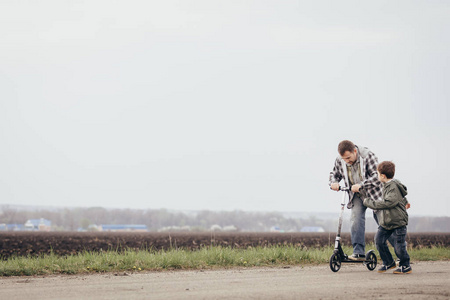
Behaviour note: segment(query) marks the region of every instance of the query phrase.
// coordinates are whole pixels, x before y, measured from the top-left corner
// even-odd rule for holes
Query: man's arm
[[[338,186],[340,181],[342,180],[343,176],[342,174],[340,164],[341,166],[340,160],[337,158],[336,157],[335,163],[333,169],[330,173],[329,180],[329,184],[332,189],[337,191],[339,188]]]
[[[378,159],[374,153],[369,151],[368,156],[365,161],[366,165],[366,174],[364,174],[364,177],[367,173],[367,178],[364,179],[361,184],[363,188],[367,189],[378,186],[380,185],[377,172]]]

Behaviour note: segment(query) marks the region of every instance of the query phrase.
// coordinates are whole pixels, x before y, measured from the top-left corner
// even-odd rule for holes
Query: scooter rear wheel
[[[377,264],[377,258],[374,252],[371,249],[366,255],[366,263],[365,263],[368,269],[368,270],[372,271],[376,268]]]
[[[329,265],[330,263],[330,269],[334,272],[338,272],[340,270],[341,264],[341,258],[339,254],[337,253],[333,253],[333,254],[330,258]]]

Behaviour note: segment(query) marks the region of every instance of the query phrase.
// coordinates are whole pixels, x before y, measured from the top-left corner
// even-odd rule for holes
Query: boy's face
[[[381,182],[386,183],[388,180],[386,176],[387,175],[382,174],[381,175],[379,171],[377,171],[378,175],[378,178]]]
[[[343,155],[340,157],[347,163],[345,164],[351,165],[356,162],[357,158],[357,149],[355,148],[352,152],[348,151],[345,151]]]

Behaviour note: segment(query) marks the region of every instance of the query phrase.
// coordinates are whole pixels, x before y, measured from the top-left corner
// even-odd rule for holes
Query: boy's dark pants
[[[395,247],[396,239],[395,232],[393,232],[391,236],[388,239],[389,243],[393,246],[391,247]],[[379,227],[379,225],[378,218],[376,213],[375,212],[374,210],[373,215],[374,219],[376,222]]]
[[[388,266],[395,262],[391,254],[387,245],[387,241],[391,235],[395,234],[396,242],[395,240],[394,248],[396,256],[400,259],[400,266],[410,266],[410,258],[406,248],[406,239],[407,227],[405,226],[390,230],[387,230],[380,226],[379,227],[375,239],[376,247],[379,252],[384,265]]]

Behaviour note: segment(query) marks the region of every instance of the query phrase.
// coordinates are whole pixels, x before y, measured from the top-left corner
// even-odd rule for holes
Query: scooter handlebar
[[[350,191],[350,188],[341,186],[339,186],[339,191],[345,191],[343,192],[347,191]],[[331,187],[330,188],[331,190]]]

